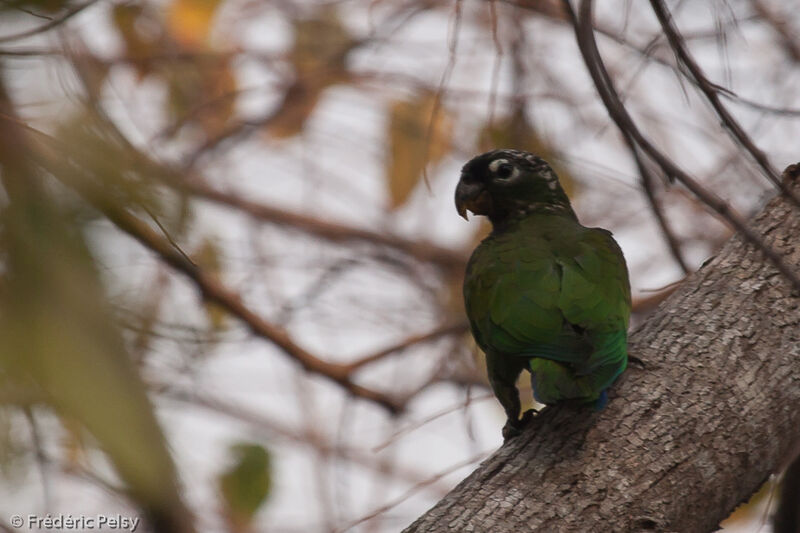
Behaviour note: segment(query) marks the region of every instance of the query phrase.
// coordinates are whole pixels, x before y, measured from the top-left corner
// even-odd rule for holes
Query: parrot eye
[[[514,168],[511,164],[506,163],[501,165],[497,168],[496,175],[501,178],[508,178],[512,175]]]
[[[494,173],[497,177],[505,180],[516,176],[518,172],[517,168],[506,159],[498,159],[489,163],[489,170]]]

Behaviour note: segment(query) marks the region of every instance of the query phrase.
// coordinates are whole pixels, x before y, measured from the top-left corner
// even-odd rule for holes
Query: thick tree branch
[[[739,235],[731,239],[713,260],[690,277],[630,339],[631,353],[645,361],[645,368],[631,367],[612,389],[609,405],[599,412],[567,405],[546,408],[518,438],[513,438],[433,508],[405,531],[411,532],[620,531],[709,532],[739,504],[747,499],[783,462],[800,435],[800,342],[800,297],[769,261]],[[791,265],[800,265],[800,214],[786,197],[777,197],[754,220],[753,229]],[[794,190],[800,189],[800,182],[795,177]]]

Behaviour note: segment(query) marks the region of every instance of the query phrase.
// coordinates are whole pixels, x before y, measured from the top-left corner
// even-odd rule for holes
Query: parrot
[[[525,151],[498,149],[476,156],[464,165],[455,192],[455,203],[459,215],[468,220],[468,211],[489,218],[493,230],[474,250],[467,264],[463,286],[464,302],[471,332],[477,344],[485,353],[489,384],[508,417],[502,433],[505,440],[517,436],[535,411],[529,410],[520,417],[521,405],[516,382],[524,369],[530,373],[534,399],[541,404],[550,405],[569,400],[601,410],[607,402],[607,389],[625,370],[628,362],[627,336],[631,307],[629,275],[623,253],[609,231],[581,225],[554,171],[543,158]]]

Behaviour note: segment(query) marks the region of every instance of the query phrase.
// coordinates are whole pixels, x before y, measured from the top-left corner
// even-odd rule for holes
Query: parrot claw
[[[642,368],[646,368],[646,365],[644,361],[637,357],[630,355],[628,355],[628,359],[629,361],[638,365]]]
[[[512,420],[514,419],[509,418],[501,431],[505,442],[521,434],[522,430],[538,412],[532,408],[523,413],[520,419]]]
[[[517,436],[521,433],[520,429],[518,425],[518,421],[514,421],[510,419],[508,419],[502,430],[502,434],[504,441],[504,443]]]

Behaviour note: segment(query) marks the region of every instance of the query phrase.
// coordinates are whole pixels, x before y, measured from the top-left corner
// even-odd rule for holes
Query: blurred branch
[[[651,5],[678,59],[688,70],[695,83],[705,96],[716,112],[731,137],[752,156],[761,168],[766,177],[784,194],[791,198],[795,205],[800,207],[800,197],[787,186],[782,183],[778,173],[769,161],[767,156],[754,142],[722,103],[719,98],[718,92],[728,92],[721,87],[709,81],[705,74],[688,51],[684,40],[675,26],[670,14],[662,0],[650,0]]]
[[[76,66],[76,71],[90,97],[87,106],[112,137],[118,140],[125,147],[133,162],[144,167],[150,176],[175,189],[246,214],[257,220],[291,228],[334,242],[355,242],[360,241],[396,249],[420,261],[433,263],[447,271],[462,273],[468,258],[468,253],[438,246],[423,240],[416,240],[339,223],[327,221],[249,200],[238,195],[213,188],[203,177],[192,171],[182,172],[152,159],[133,145],[98,104],[97,95],[91,93],[91,85],[86,81],[87,76],[80,64]]]
[[[35,416],[33,410],[30,406],[24,406],[22,410],[30,428],[32,442],[37,465],[41,479],[43,500],[42,512],[45,513],[52,510],[51,485],[47,469],[47,459],[44,450],[44,445],[39,427]]]
[[[343,528],[336,530],[336,533],[343,533],[350,530],[358,525],[375,518],[402,503],[427,486],[440,480],[450,474],[460,469],[478,462],[489,455],[490,451],[484,451],[453,465],[410,488],[394,500],[382,506],[368,514],[348,524]]]
[[[18,33],[5,36],[0,36],[0,43],[22,39],[46,32],[59,26],[88,7],[96,3],[99,0],[87,0],[86,2],[77,5],[69,9],[62,15],[38,27]]]
[[[399,438],[408,434],[436,420],[460,410],[465,409],[467,404],[463,403],[459,403],[455,405],[437,412],[421,420],[415,422],[400,429],[395,431],[389,438],[380,444],[372,448],[372,452],[377,453],[396,442]],[[489,400],[495,397],[490,391],[481,395],[469,398],[470,403],[485,400]]]
[[[131,236],[153,252],[165,262],[191,279],[206,299],[217,304],[244,322],[254,334],[271,342],[296,361],[306,370],[328,378],[340,385],[353,395],[372,401],[394,413],[401,411],[403,407],[384,394],[359,385],[352,381],[347,366],[327,362],[315,356],[297,344],[285,330],[263,319],[243,303],[240,295],[227,287],[214,277],[209,275],[174,248],[170,242],[153,231],[148,225],[119,207],[110,203],[106,195],[83,184],[68,183],[66,184],[75,189],[92,205],[105,214],[108,219],[121,230]]]
[[[586,65],[604,104],[623,135],[629,134],[645,153],[657,163],[668,177],[676,178],[704,203],[739,232],[749,242],[762,252],[795,287],[800,291],[800,277],[783,260],[776,252],[766,245],[763,239],[724,201],[714,193],[708,190],[657,149],[640,131],[621,102],[597,47],[592,28],[592,0],[583,0],[580,6],[580,16],[576,17],[568,0],[563,0],[564,5],[568,9],[574,25],[578,45]]]
[[[184,403],[192,407],[199,408],[243,422],[270,436],[276,436],[290,441],[297,445],[312,446],[320,455],[348,461],[386,476],[390,475],[409,483],[421,483],[428,479],[427,473],[406,467],[398,468],[389,468],[385,462],[377,459],[376,453],[366,453],[359,449],[340,445],[333,445],[316,435],[299,431],[280,422],[249,409],[195,390],[190,391],[178,389],[168,384],[158,385],[151,384],[151,388],[161,397],[177,402]],[[431,488],[440,494],[446,491],[446,487],[437,485]]]
[[[414,345],[433,341],[445,336],[466,333],[468,330],[468,323],[457,323],[455,324],[447,324],[440,326],[425,334],[411,336],[398,343],[345,365],[349,372],[354,372],[364,366],[383,359],[388,356],[404,350]]]
[[[631,137],[627,132],[622,132],[627,146],[633,157],[640,174],[640,182],[652,212],[657,222],[663,237],[666,242],[672,256],[683,272],[687,275],[690,271],[682,254],[678,240],[671,228],[667,219],[663,211],[663,207],[657,197],[654,189],[656,181],[653,176],[642,157],[637,146]]]
[[[235,194],[218,190],[196,179],[178,181],[170,178],[166,184],[209,201],[240,211],[258,220],[292,228],[334,242],[347,242],[360,241],[396,249],[421,261],[430,262],[448,270],[460,270],[464,268],[467,258],[466,253],[438,246],[424,241],[408,239],[393,235],[334,222],[330,222],[249,200]]]
[[[795,62],[800,62],[800,41],[797,34],[792,31],[789,23],[772,12],[765,4],[763,0],[750,0],[754,10],[762,20],[768,24],[780,37],[785,50],[791,59]]]
[[[37,160],[55,177],[78,194],[107,217],[109,221],[157,255],[164,262],[191,279],[206,299],[218,305],[243,321],[253,333],[273,343],[305,369],[328,378],[342,386],[353,395],[372,401],[394,413],[401,411],[403,406],[384,394],[353,383],[347,366],[328,362],[317,357],[298,345],[285,330],[265,320],[245,305],[240,295],[227,287],[217,278],[206,273],[166,238],[161,236],[145,223],[115,203],[108,194],[82,175],[84,169],[74,167],[68,178],[63,168],[49,152],[48,147],[40,144],[43,149],[36,150]],[[37,133],[40,138],[52,139],[25,124],[26,129]],[[0,116],[0,120],[9,120],[8,116]]]

